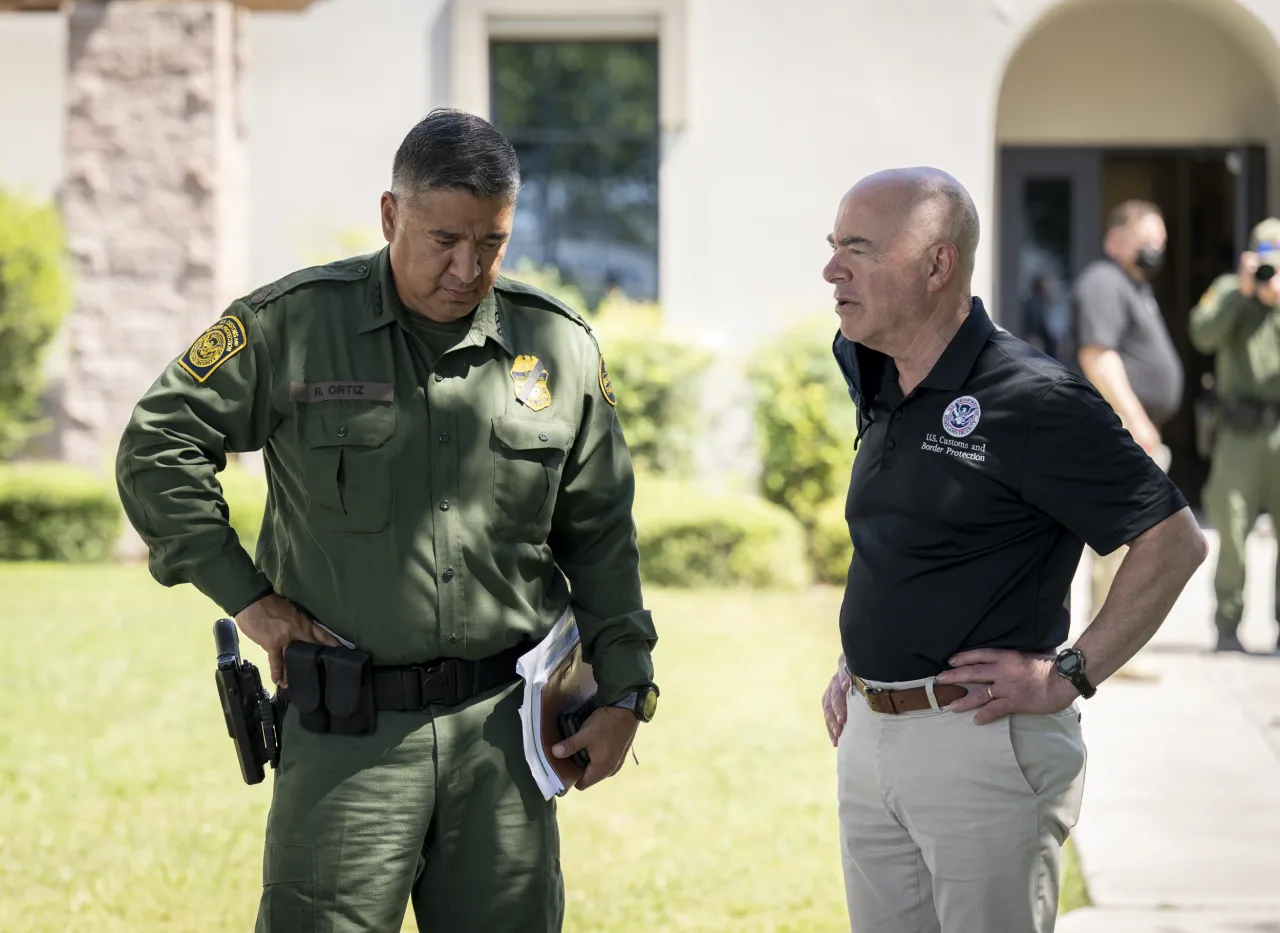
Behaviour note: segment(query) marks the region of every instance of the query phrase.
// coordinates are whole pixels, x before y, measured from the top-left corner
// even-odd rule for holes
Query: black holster
[[[1216,395],[1211,392],[1206,392],[1195,401],[1193,405],[1196,450],[1199,457],[1205,460],[1211,459],[1220,419],[1220,406]]]

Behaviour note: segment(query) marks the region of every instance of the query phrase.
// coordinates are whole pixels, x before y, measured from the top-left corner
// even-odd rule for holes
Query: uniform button
[[[436,372],[433,377],[435,382],[442,382],[444,378],[442,374],[438,372]]]
[[[443,579],[447,582],[451,581],[455,575],[455,571],[451,568],[446,568],[443,573]]]
[[[456,634],[452,634],[448,637],[448,641],[451,645],[456,644],[459,640],[459,636]]]
[[[900,419],[902,416],[902,411],[903,410],[899,409],[895,411],[893,417],[896,419]]]
[[[449,436],[447,432],[443,432],[439,435],[438,439],[440,443],[447,443],[449,440]]]
[[[443,500],[440,505],[440,509],[443,511],[448,511],[450,507],[448,500]]]
[[[539,440],[543,442],[547,442],[549,440],[549,436],[545,433],[539,433]]]
[[[896,446],[896,443],[894,439],[891,438],[887,440],[886,445],[889,450],[893,450]]]
[[[338,437],[345,437],[347,433],[347,426],[339,426],[336,433]]]

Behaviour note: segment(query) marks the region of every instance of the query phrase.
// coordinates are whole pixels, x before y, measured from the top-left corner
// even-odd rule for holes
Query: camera
[[[1269,260],[1259,264],[1254,274],[1255,281],[1261,283],[1269,282],[1275,276],[1276,270],[1274,260]]]

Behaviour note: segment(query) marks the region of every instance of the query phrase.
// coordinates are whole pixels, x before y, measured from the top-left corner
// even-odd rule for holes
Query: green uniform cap
[[[1259,222],[1252,230],[1249,247],[1251,251],[1263,251],[1267,252],[1280,251],[1280,219],[1272,217]]]

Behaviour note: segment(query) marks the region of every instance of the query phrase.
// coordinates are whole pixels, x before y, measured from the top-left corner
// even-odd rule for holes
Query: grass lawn
[[[0,930],[30,933],[187,931],[205,933],[251,930],[260,889],[262,832],[271,789],[241,783],[213,685],[212,605],[190,587],[164,590],[139,567],[64,567],[0,564],[0,590],[7,595],[0,630],[6,649],[0,663]],[[566,932],[638,931],[847,931],[836,829],[834,756],[821,721],[817,699],[838,653],[835,619],[840,594],[819,588],[802,594],[652,592],[661,640],[655,658],[663,691],[659,716],[637,739],[638,768],[631,761],[614,780],[560,801],[563,860],[567,889]],[[1068,861],[1063,889],[1064,907],[1079,906],[1084,896],[1078,873]],[[266,672],[262,652],[242,639],[244,654]]]

